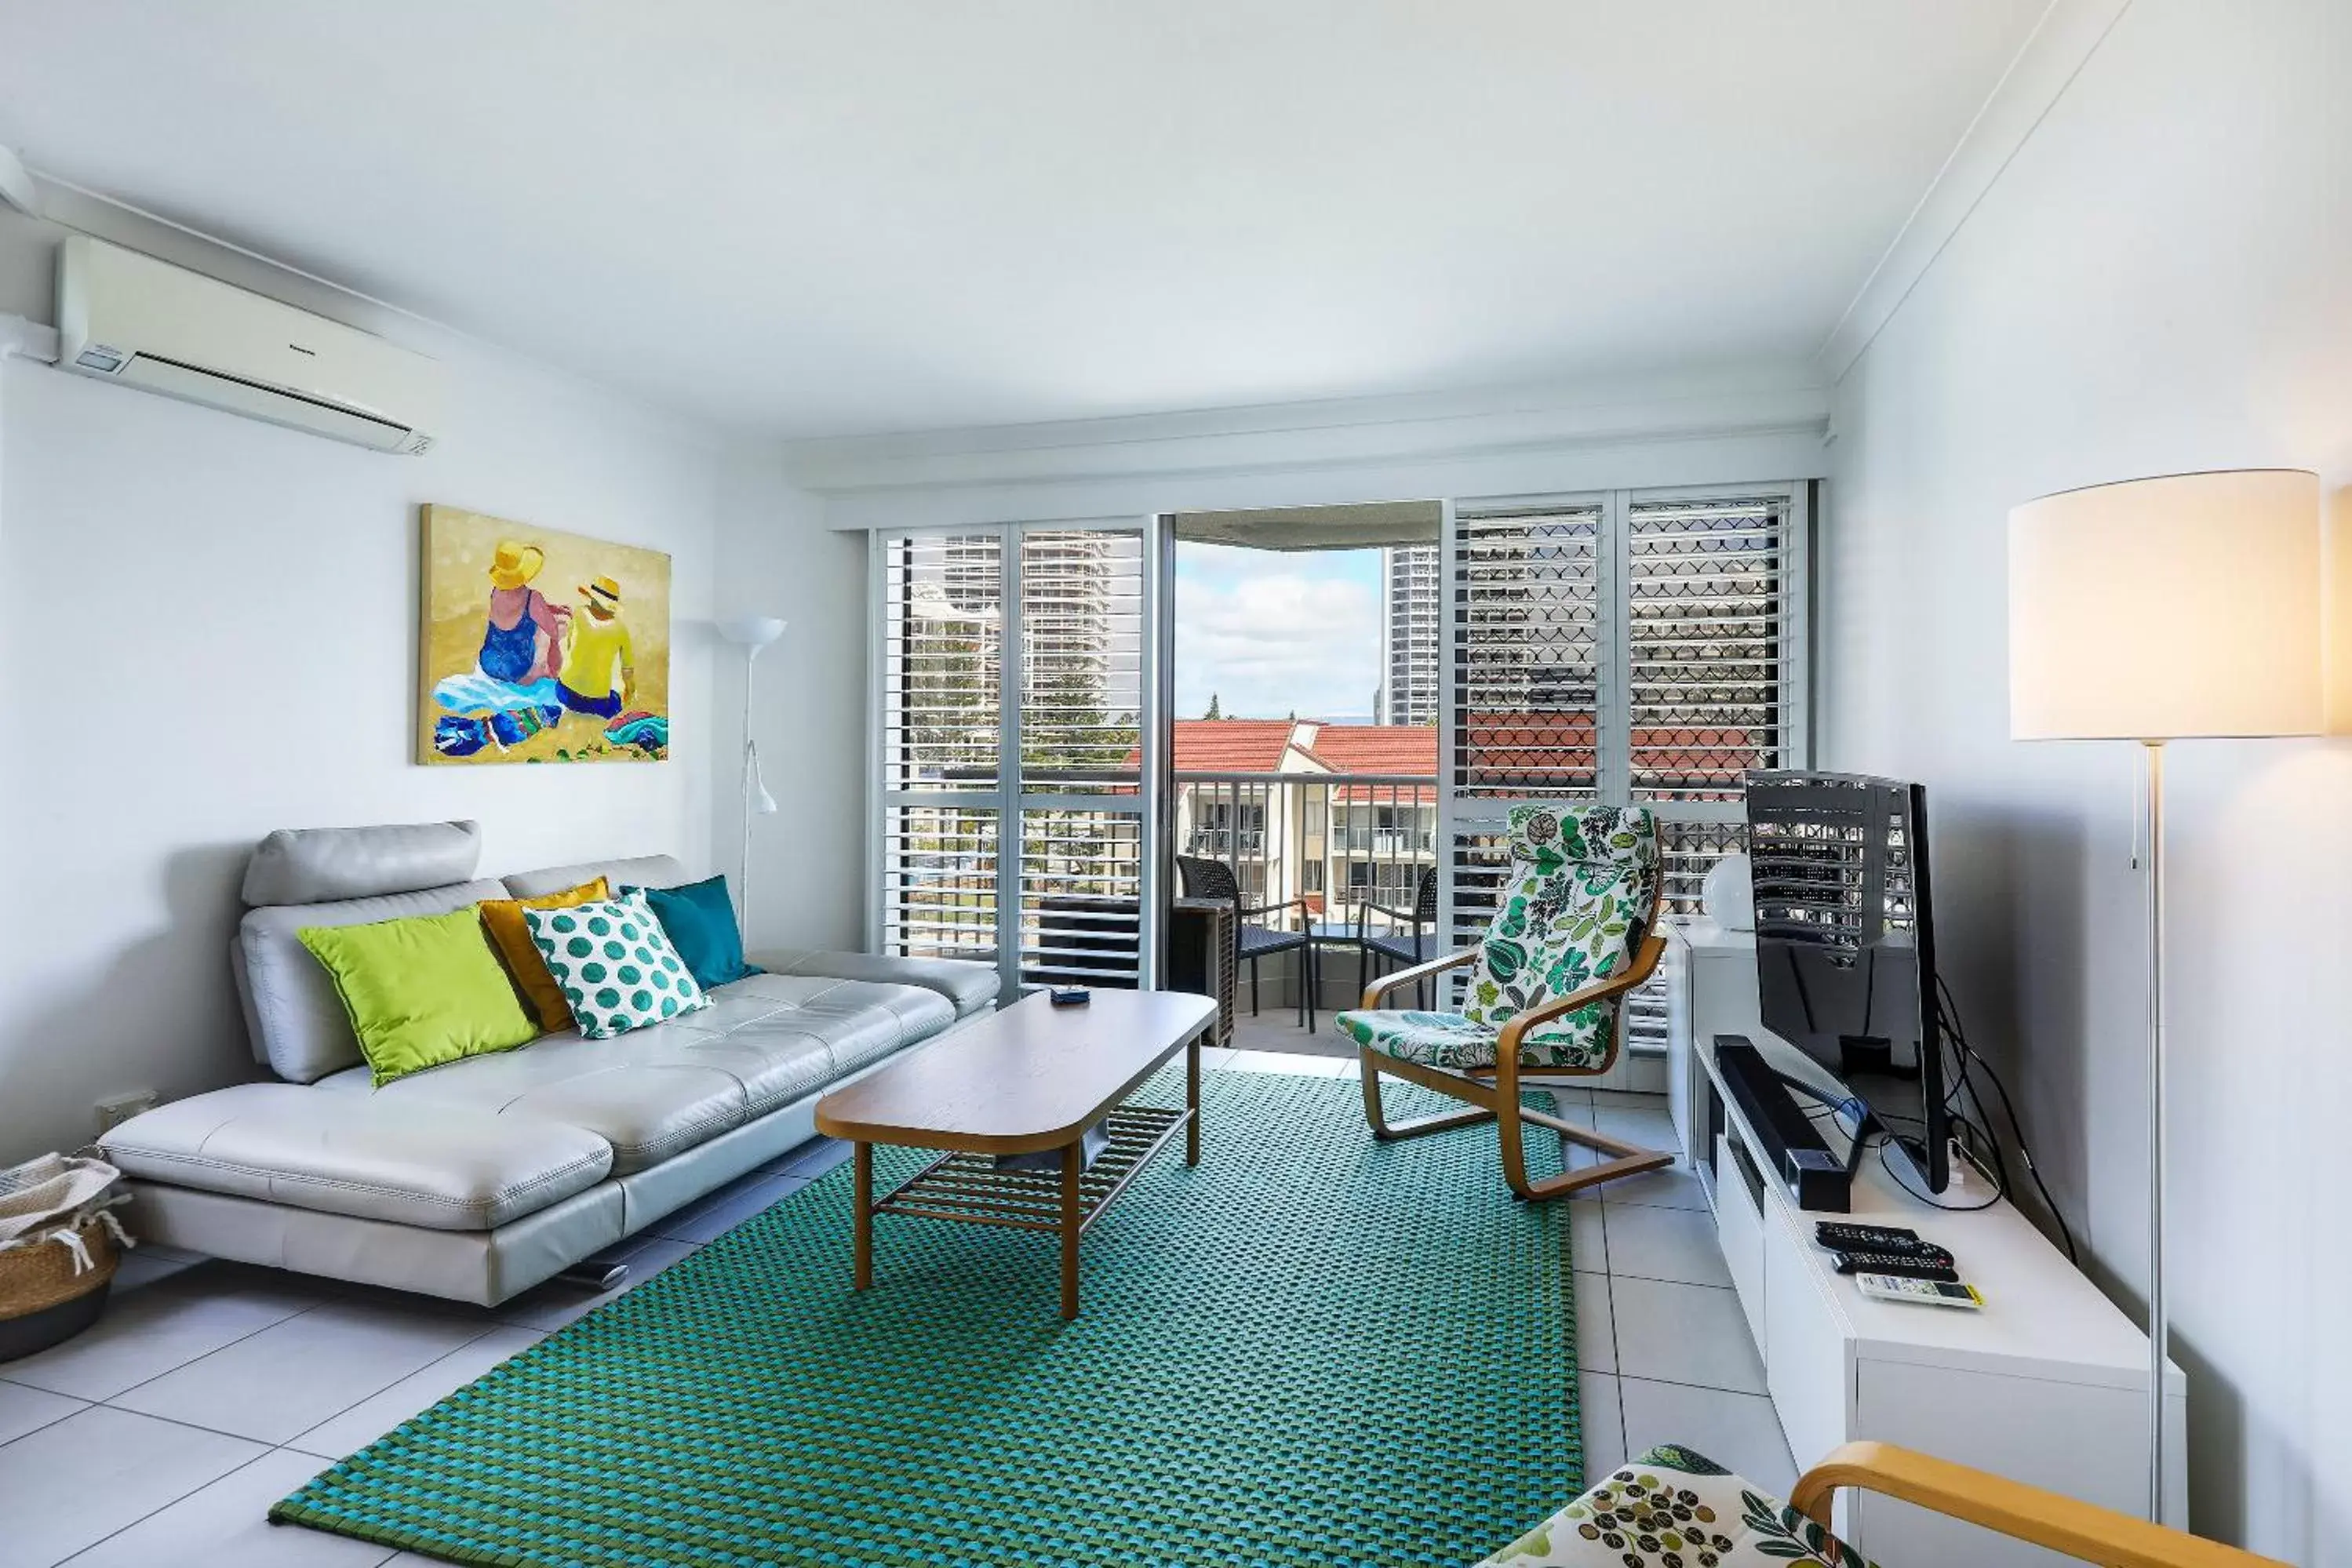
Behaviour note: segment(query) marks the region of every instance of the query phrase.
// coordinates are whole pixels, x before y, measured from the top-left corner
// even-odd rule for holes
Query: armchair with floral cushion
[[[1864,1442],[1842,1446],[1801,1478],[1786,1502],[1685,1448],[1664,1445],[1617,1469],[1554,1516],[1477,1566],[1486,1568],[1877,1568],[1828,1530],[1832,1495],[1844,1487],[1875,1491],[2074,1559],[2112,1568],[2285,1568],[2275,1561],[1991,1474],[1889,1445]]]
[[[1390,974],[1365,988],[1360,1008],[1337,1016],[1338,1030],[1358,1045],[1366,1116],[1376,1138],[1412,1137],[1491,1121],[1496,1124],[1504,1178],[1517,1197],[1541,1200],[1674,1163],[1673,1154],[1641,1147],[1521,1104],[1521,1075],[1591,1077],[1608,1071],[1622,1049],[1621,1014],[1626,996],[1654,974],[1666,946],[1658,924],[1663,873],[1656,821],[1650,810],[1601,806],[1535,805],[1514,808],[1509,816],[1510,873],[1490,925],[1476,946]],[[1543,1179],[1528,1176],[1523,1147],[1526,1124],[1534,1124],[1608,1157]],[[1385,1114],[1379,1083],[1383,1076],[1398,1077],[1469,1104],[1473,1109],[1392,1122]],[[1465,966],[1470,968],[1457,1012],[1382,1009],[1385,995]]]

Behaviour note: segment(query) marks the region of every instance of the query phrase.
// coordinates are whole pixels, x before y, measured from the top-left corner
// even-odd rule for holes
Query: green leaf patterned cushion
[[[1547,1521],[1481,1563],[1480,1568],[1875,1568],[1866,1558],[1785,1503],[1687,1448],[1669,1445],[1652,1449],[1612,1473]]]
[[[605,1039],[702,1009],[710,1005],[639,890],[620,896],[566,908],[522,910],[533,942],[571,1007],[580,1034],[585,1039]]]
[[[1461,1016],[1495,1030],[1522,1012],[1575,991],[1623,968],[1633,958],[1632,931],[1655,916],[1653,891],[1659,850],[1654,815],[1642,808],[1520,806],[1509,813],[1512,873],[1471,970]],[[1599,1004],[1538,1028],[1527,1042],[1557,1040],[1560,1051],[1598,1060],[1607,1054],[1612,1010]]]
[[[1498,1043],[1497,1030],[1457,1015],[1417,1010],[1351,1010],[1339,1014],[1334,1021],[1339,1033],[1358,1044],[1405,1061],[1456,1070],[1486,1069],[1495,1065]],[[1563,1027],[1523,1040],[1519,1058],[1520,1066],[1584,1068],[1597,1065],[1603,1058],[1609,1021],[1605,1009],[1583,1009],[1562,1021]]]

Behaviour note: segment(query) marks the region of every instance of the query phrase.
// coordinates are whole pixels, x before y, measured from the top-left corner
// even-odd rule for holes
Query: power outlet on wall
[[[96,1106],[98,1128],[101,1134],[120,1124],[154,1107],[158,1103],[158,1095],[152,1091],[135,1091],[116,1095],[99,1101]]]

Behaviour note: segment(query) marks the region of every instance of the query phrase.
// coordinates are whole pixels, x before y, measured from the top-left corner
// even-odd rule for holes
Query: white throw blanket
[[[72,1256],[77,1275],[95,1266],[81,1232],[94,1218],[104,1224],[118,1243],[128,1248],[133,1243],[110,1210],[128,1196],[112,1192],[121,1172],[101,1161],[50,1154],[0,1171],[0,1252],[54,1242],[66,1248]]]

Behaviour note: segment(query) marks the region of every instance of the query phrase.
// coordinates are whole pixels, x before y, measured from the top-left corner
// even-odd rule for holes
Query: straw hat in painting
[[[622,606],[621,591],[616,580],[608,576],[598,576],[587,584],[580,585],[578,591],[593,607],[608,613],[617,612]]]
[[[538,546],[501,540],[495,548],[494,558],[488,572],[496,589],[511,590],[522,587],[539,573],[544,563],[544,553]]]

